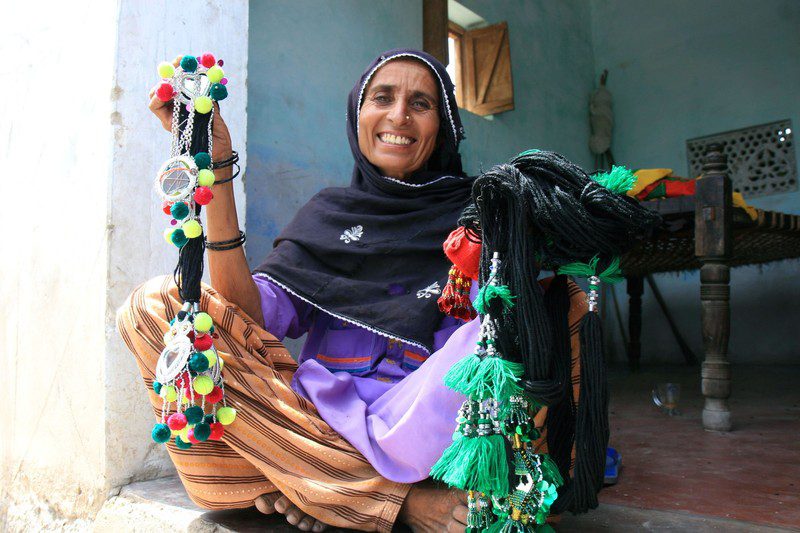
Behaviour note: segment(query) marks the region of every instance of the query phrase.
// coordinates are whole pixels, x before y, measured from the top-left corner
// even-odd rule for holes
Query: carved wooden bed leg
[[[643,285],[643,278],[640,276],[627,276],[627,292],[629,296],[629,339],[627,351],[629,366],[632,371],[639,370],[641,354],[642,303]]]
[[[719,144],[711,144],[707,152],[702,177],[696,182],[695,207],[695,253],[702,264],[700,276],[701,280],[702,329],[705,357],[702,367],[702,392],[706,400],[702,416],[704,429],[726,431],[731,430],[731,416],[727,401],[731,392],[731,378],[730,365],[727,358],[730,328],[730,268],[727,263],[730,257],[732,244],[731,233],[732,210],[731,199],[731,182],[727,174],[727,162]]]

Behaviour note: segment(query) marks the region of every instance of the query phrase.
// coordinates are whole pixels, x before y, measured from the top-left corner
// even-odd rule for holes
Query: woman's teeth
[[[415,141],[411,138],[406,137],[398,136],[391,134],[384,133],[379,135],[379,139],[383,142],[390,144],[401,145],[406,145],[410,144]]]

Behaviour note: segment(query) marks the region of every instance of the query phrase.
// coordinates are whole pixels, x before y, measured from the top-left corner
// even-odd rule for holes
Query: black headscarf
[[[383,54],[372,62],[349,94],[347,113],[347,134],[355,162],[350,186],[323,189],[303,206],[275,241],[273,250],[254,273],[264,276],[325,312],[379,333],[431,351],[433,334],[443,316],[438,309],[437,299],[446,282],[450,264],[443,253],[442,245],[468,201],[473,179],[464,176],[457,147],[464,135],[454,94],[454,86],[442,64],[427,53],[409,49],[394,49]],[[387,62],[396,59],[414,59],[427,65],[438,82],[440,127],[437,147],[425,166],[404,181],[382,176],[360,151],[358,144],[358,120],[364,92],[375,72]]]

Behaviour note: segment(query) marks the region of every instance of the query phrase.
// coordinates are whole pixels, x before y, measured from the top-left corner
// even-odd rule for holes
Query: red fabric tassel
[[[462,226],[455,229],[448,237],[444,243],[443,248],[446,255],[450,260],[466,277],[474,280],[478,279],[481,245],[479,242],[473,242],[468,238],[465,227]]]
[[[466,322],[475,318],[477,314],[470,300],[470,291],[472,283],[471,278],[462,272],[457,266],[453,265],[449,272],[448,281],[438,301],[440,311]]]

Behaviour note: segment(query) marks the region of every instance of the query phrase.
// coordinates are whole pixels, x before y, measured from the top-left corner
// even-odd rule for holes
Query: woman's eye
[[[420,100],[412,102],[412,106],[413,106],[418,109],[423,110],[427,110],[431,109],[431,106],[427,101],[423,100]]]
[[[380,94],[373,97],[373,100],[379,103],[388,103],[392,100],[389,96]]]

